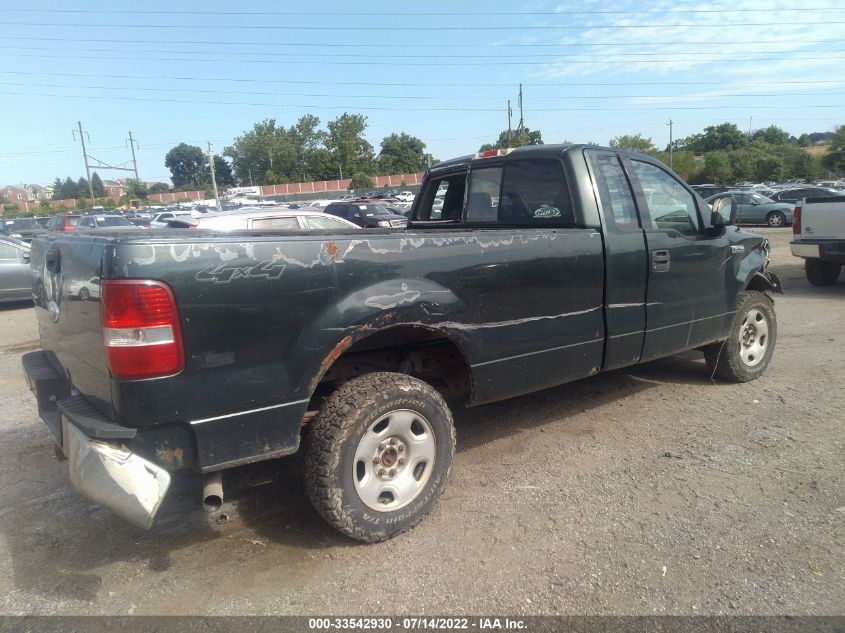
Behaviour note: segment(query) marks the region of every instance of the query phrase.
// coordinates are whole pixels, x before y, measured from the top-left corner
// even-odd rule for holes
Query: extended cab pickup
[[[791,244],[791,254],[805,259],[805,274],[811,285],[826,286],[835,284],[840,274],[842,266],[845,261],[845,196],[820,198],[807,198],[799,202],[793,213],[793,230],[794,238]]]
[[[781,290],[777,278],[767,273],[768,242],[732,225],[735,208],[730,199],[711,208],[669,169],[648,156],[618,150],[573,145],[532,147],[483,153],[438,164],[425,177],[407,229],[298,232],[153,230],[122,235],[75,232],[36,239],[32,252],[33,288],[43,350],[22,358],[42,416],[68,461],[76,489],[140,526],[149,527],[168,489],[172,470],[187,468],[204,474],[204,495],[212,507],[222,500],[221,470],[295,453],[303,438],[306,491],[320,514],[339,530],[362,541],[380,541],[413,526],[429,512],[446,485],[455,446],[451,406],[488,403],[692,349],[703,350],[710,372],[726,380],[749,381],[766,371],[776,343],[777,325],[770,293]]]

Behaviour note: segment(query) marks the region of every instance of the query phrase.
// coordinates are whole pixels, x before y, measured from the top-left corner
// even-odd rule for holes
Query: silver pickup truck
[[[828,286],[837,283],[845,257],[845,196],[821,198],[807,198],[798,202],[793,214],[793,233],[795,237],[791,243],[791,251],[793,255],[804,259],[806,277],[811,284],[818,286]]]

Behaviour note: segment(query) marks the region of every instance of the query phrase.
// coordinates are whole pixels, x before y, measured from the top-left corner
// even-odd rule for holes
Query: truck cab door
[[[648,266],[648,287],[646,295],[646,328],[641,359],[645,361],[666,356],[719,340],[723,337],[733,313],[734,297],[730,291],[729,277],[733,272],[729,240],[725,233],[707,232],[702,217],[709,217],[709,207],[672,173],[655,162],[624,157],[623,162],[632,184],[645,237]]]
[[[632,365],[640,360],[646,326],[646,295],[648,279],[648,265],[644,233],[639,220],[632,190],[619,156],[613,152],[588,149],[584,151],[592,175],[602,218],[605,248],[605,316],[607,331],[603,368],[607,370]]]

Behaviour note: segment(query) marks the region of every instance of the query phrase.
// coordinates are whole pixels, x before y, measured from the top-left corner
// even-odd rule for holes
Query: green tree
[[[771,125],[771,126],[757,130],[752,135],[752,141],[762,141],[771,145],[784,145],[797,141],[789,133],[775,125]]]
[[[78,197],[78,190],[77,183],[75,182],[68,176],[59,189],[60,193],[59,199],[69,199]]]
[[[352,177],[348,188],[352,190],[365,189],[373,186],[373,183],[371,179],[367,174],[360,172],[356,172]]]
[[[97,172],[94,172],[91,178],[91,184],[95,198],[104,197],[105,195],[105,191],[103,183],[100,177]]]
[[[358,172],[368,174],[374,172],[374,153],[372,145],[364,138],[364,133],[367,127],[367,118],[362,115],[345,113],[332,121],[327,123],[328,133],[326,139],[326,145],[338,170],[346,174],[354,174]]]
[[[236,182],[229,164],[221,155],[213,155],[216,182],[219,189],[224,189],[235,186]],[[209,173],[209,182],[211,182],[210,175]]]
[[[171,179],[175,188],[199,188],[205,185],[206,159],[201,147],[181,143],[167,152],[164,163],[171,173]]]
[[[695,134],[684,140],[683,145],[685,149],[698,153],[703,153],[713,151],[738,149],[748,144],[748,138],[735,124],[726,122],[718,125],[706,127],[703,134]]]
[[[76,185],[76,190],[77,196],[82,197],[86,197],[90,196],[89,184],[87,179],[83,177],[80,177]]]
[[[127,179],[124,183],[124,193],[127,198],[145,199],[149,194],[147,184],[139,180],[131,179]]]
[[[760,181],[773,181],[780,182],[786,178],[786,165],[783,159],[776,155],[765,155],[758,158],[754,166],[754,179]]]
[[[425,143],[418,138],[404,133],[393,133],[383,139],[381,143],[381,149],[378,159],[380,169],[382,173],[387,175],[394,174],[422,172],[426,167]]]
[[[251,180],[257,184],[275,184],[287,181],[290,174],[295,173],[296,161],[294,146],[285,128],[277,125],[275,119],[267,119],[254,125],[253,129],[236,138],[232,145],[225,148],[223,154],[232,159],[232,166],[236,180],[248,184]]]
[[[609,146],[622,149],[647,153],[654,153],[657,149],[654,145],[651,138],[644,137],[639,133],[634,135],[624,135],[613,138],[609,142]]]
[[[52,199],[57,200],[62,199],[61,195],[64,183],[60,177],[57,177],[54,181],[52,185],[53,191]]]
[[[542,135],[539,130],[531,130],[525,127],[521,135],[517,130],[512,130],[509,139],[509,134],[507,130],[501,132],[495,144],[485,144],[480,147],[478,151],[488,151],[494,149],[502,149],[513,148],[526,145],[543,145]]]
[[[841,125],[836,130],[832,138],[829,150],[823,160],[823,164],[827,169],[839,172],[845,172],[845,125]]]
[[[732,178],[732,172],[728,157],[724,152],[712,152],[705,155],[704,166],[702,173],[704,180],[717,184],[727,184]]]
[[[169,186],[165,183],[156,182],[149,186],[148,190],[150,194],[158,194],[165,193],[169,192]]]

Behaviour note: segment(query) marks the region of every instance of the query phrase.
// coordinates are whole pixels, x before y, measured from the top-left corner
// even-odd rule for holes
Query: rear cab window
[[[567,227],[576,225],[576,218],[568,184],[561,160],[554,157],[512,159],[491,164],[477,163],[471,164],[469,170],[432,177],[420,195],[421,201],[414,218],[414,222],[438,224],[495,225],[506,226],[548,226]]]

